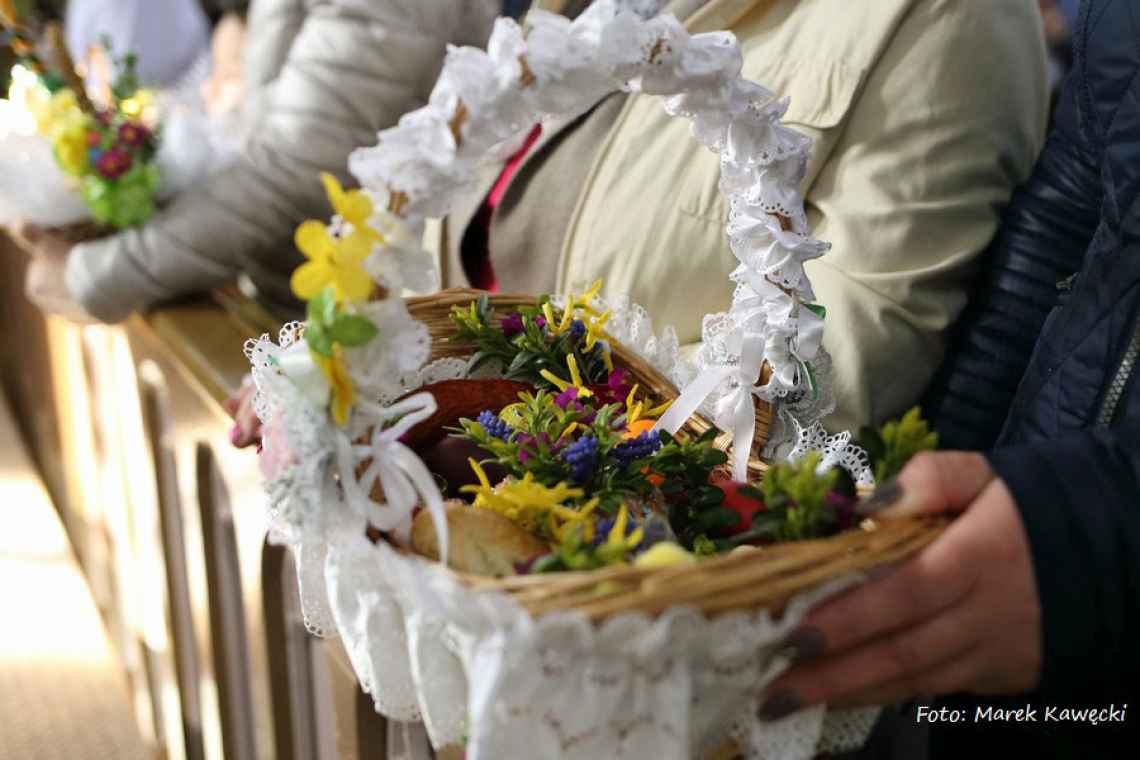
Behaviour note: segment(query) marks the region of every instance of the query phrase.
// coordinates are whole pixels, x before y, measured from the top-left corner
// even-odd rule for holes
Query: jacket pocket
[[[860,74],[837,60],[789,57],[783,56],[775,60],[755,60],[761,56],[754,55],[746,58],[743,70],[743,78],[760,83],[775,93],[778,98],[789,98],[788,110],[781,121],[787,126],[811,138],[815,144],[808,162],[807,183],[816,175],[830,148],[828,133],[842,125],[853,105],[861,79]],[[721,223],[727,218],[727,205],[719,190],[720,166],[714,155],[707,160],[689,161],[676,194],[679,209],[686,214]]]

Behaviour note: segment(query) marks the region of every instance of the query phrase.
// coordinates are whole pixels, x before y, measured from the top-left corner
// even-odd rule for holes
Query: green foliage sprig
[[[899,473],[911,458],[922,451],[935,450],[938,445],[938,434],[931,431],[927,422],[922,418],[920,409],[914,406],[900,420],[887,422],[879,431],[867,427],[861,431],[859,443],[867,453],[871,461],[876,482],[881,483]]]
[[[488,296],[482,295],[466,307],[454,306],[450,315],[459,341],[475,345],[477,349],[472,358],[472,370],[492,359],[502,363],[507,378],[529,383],[541,389],[554,389],[554,385],[541,374],[544,369],[564,377],[567,357],[573,354],[586,384],[600,384],[606,381],[608,373],[604,358],[604,349],[600,343],[587,352],[582,338],[569,332],[555,334],[544,315],[543,307],[551,301],[548,296],[542,296],[534,306],[519,306],[515,312],[521,320],[521,330],[509,335],[498,322],[496,312]],[[563,310],[552,308],[553,315],[561,321]]]

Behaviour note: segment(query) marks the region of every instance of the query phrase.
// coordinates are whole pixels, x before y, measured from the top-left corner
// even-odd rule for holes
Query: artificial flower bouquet
[[[95,107],[89,99],[79,97],[74,89],[63,87],[50,94],[35,114],[39,133],[50,140],[54,157],[61,171],[72,180],[96,223],[106,227],[121,229],[141,224],[153,215],[160,176],[155,160],[160,137],[153,119],[152,94],[139,88],[133,54],[115,59],[116,77],[110,89],[111,98],[103,108]]]
[[[423,720],[434,747],[464,743],[470,758],[628,756],[670,760],[705,756],[731,738],[746,755],[794,760],[857,747],[866,737],[877,712],[809,708],[773,724],[756,719],[766,686],[789,664],[781,643],[814,604],[861,581],[866,571],[911,556],[939,534],[940,521],[916,518],[867,523],[857,517],[858,494],[935,441],[915,412],[869,437],[870,452],[853,447],[849,433],[827,434],[818,420],[831,409],[829,359],[820,342],[825,314],[816,302],[803,264],[828,250],[810,234],[799,190],[811,142],[780,123],[787,102],[741,76],[740,50],[730,33],[689,34],[674,18],[636,12],[649,4],[598,0],[573,21],[531,10],[524,30],[508,18],[497,21],[487,51],[451,48],[428,103],[349,158],[359,191],[324,177],[335,217],[301,225],[295,239],[307,261],[293,274],[293,291],[308,303],[307,320],[247,343],[264,437],[260,462],[268,496],[271,539],[294,547],[306,624],[315,634],[340,636],[362,686],[389,718]],[[444,214],[484,161],[505,155],[541,115],[579,113],[600,94],[620,88],[664,97],[668,113],[691,120],[694,137],[719,155],[729,244],[737,259],[728,311],[706,317],[700,350],[684,357],[672,330],[655,331],[647,313],[619,295],[603,298],[600,283],[560,297],[448,291],[401,299],[405,288],[424,291],[434,266],[419,247],[425,217]]]
[[[235,154],[232,123],[207,114],[197,86],[206,69],[202,64],[191,68],[182,84],[161,92],[140,86],[134,54],[115,55],[107,38],[102,43],[108,60],[110,81],[88,88],[75,67],[58,24],[47,24],[39,46],[33,24],[0,2],[0,16],[7,44],[16,55],[7,98],[0,101],[0,224],[23,221],[54,228],[70,228],[83,236],[141,225],[153,215],[161,201],[185,189],[228,164]]]
[[[50,52],[50,64],[37,51],[30,28],[19,20],[14,7],[0,13],[9,45],[20,61],[12,71],[12,84],[6,106],[12,121],[19,121],[20,111],[30,116],[39,137],[47,142],[54,160],[66,183],[78,194],[96,225],[119,229],[141,224],[154,213],[160,175],[155,160],[158,148],[157,118],[153,92],[140,88],[135,56],[130,53],[115,57],[108,37],[102,41],[114,71],[106,92],[93,97],[87,90],[74,65],[58,24],[48,24],[45,36]],[[17,150],[25,144],[18,132],[9,136]]]

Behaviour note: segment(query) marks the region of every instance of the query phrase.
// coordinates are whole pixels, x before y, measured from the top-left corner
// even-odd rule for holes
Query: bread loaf
[[[528,561],[549,551],[546,544],[506,518],[492,512],[472,507],[459,500],[445,502],[449,537],[448,566],[458,571],[479,575],[498,577],[514,574],[516,565]],[[414,519],[412,529],[412,547],[417,554],[436,560],[440,558],[438,538],[431,515],[427,510],[422,510]]]

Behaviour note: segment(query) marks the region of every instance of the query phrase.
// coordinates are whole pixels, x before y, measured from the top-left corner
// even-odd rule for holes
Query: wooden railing
[[[165,307],[117,326],[80,326],[42,315],[22,297],[24,256],[5,240],[0,248],[0,304],[4,318],[0,371],[4,388],[64,522],[129,676],[138,725],[160,756],[193,760],[386,758],[389,735],[405,737],[404,726],[390,732],[357,684],[338,640],[313,638],[305,630],[298,603],[295,569],[287,550],[266,543],[263,503],[254,451],[232,449],[222,401],[237,390],[248,365],[241,351],[245,339],[277,328],[281,322],[233,290]]]

